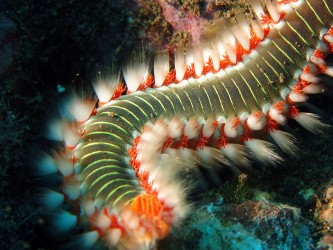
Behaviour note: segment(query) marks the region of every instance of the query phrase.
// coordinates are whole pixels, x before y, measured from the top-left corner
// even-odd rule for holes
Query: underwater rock
[[[269,249],[309,249],[312,244],[311,229],[313,225],[309,222],[301,218],[298,209],[293,207],[282,205],[276,205],[265,202],[249,201],[236,206],[233,210],[233,215],[237,220],[240,223],[249,231],[253,233],[268,245]]]
[[[167,240],[167,247],[161,249],[171,249],[176,246],[180,249],[228,249],[232,250],[249,249],[257,250],[262,249],[309,249],[313,248],[313,240],[311,235],[313,230],[313,224],[301,217],[298,210],[293,207],[282,205],[277,205],[260,201],[248,201],[238,205],[232,204],[221,204],[221,202],[211,203],[195,210],[190,216],[190,220],[185,228],[182,228],[181,232],[171,238],[176,242],[170,243],[170,239]]]
[[[317,208],[317,210],[315,215],[317,218],[322,224],[322,228],[321,232],[322,234],[319,242],[318,243],[317,249],[324,250],[329,249],[333,249],[333,185],[330,185],[325,189],[324,194],[324,199],[323,203],[319,202]]]

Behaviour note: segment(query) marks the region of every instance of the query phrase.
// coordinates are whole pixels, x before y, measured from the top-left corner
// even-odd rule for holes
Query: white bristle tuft
[[[126,223],[128,223],[128,227],[131,229],[135,229],[139,227],[139,223],[140,223],[138,216],[137,216],[133,214],[133,215],[129,221]]]
[[[91,249],[95,243],[96,243],[99,238],[99,235],[98,231],[89,231],[91,232],[87,232],[80,235],[80,244],[83,249]]]
[[[188,66],[192,66],[190,65],[194,64],[195,59],[194,58],[194,49],[188,49],[185,54],[185,64]]]
[[[326,42],[319,41],[316,47],[317,47],[318,50],[323,53],[329,53],[329,48],[328,44],[324,43]]]
[[[63,203],[65,198],[63,194],[57,192],[52,190],[45,190],[43,194],[41,196],[41,203],[43,206],[44,207],[49,210],[52,210],[58,207]]]
[[[201,76],[203,69],[204,65],[204,61],[202,48],[198,46],[193,51],[194,62],[195,68],[195,73],[197,77]]]
[[[94,213],[96,209],[95,206],[94,202],[91,199],[84,201],[82,204],[83,209],[84,213],[88,216],[92,216]]]
[[[281,15],[279,9],[278,11],[278,7],[271,1],[270,0],[266,1],[266,6],[269,13],[274,22],[277,23],[279,20]]]
[[[209,166],[212,164],[221,163],[225,165],[229,165],[229,162],[219,149],[210,147],[206,146],[202,149],[198,148],[197,151],[199,157],[203,163],[205,163],[204,167],[205,166]]]
[[[152,139],[153,133],[152,127],[147,125],[142,133],[140,137],[140,141],[148,141]]]
[[[201,126],[200,126],[198,122],[195,118],[191,118],[187,123],[185,126],[184,131],[184,135],[188,137],[188,139],[192,139],[198,136],[200,131]]]
[[[236,124],[237,119],[233,118],[229,118],[225,123],[224,131],[227,137],[232,138],[238,137],[236,136],[240,134],[239,133],[240,126]]]
[[[95,221],[96,226],[102,229],[106,229],[107,228],[111,225],[111,221],[109,217],[105,214],[103,210],[101,211],[103,212],[99,212],[101,213],[97,216],[96,223]]]
[[[140,226],[136,231],[138,233],[136,233],[138,237],[142,238],[143,237],[146,235],[146,231],[147,231],[145,227],[144,226]]]
[[[172,208],[175,222],[184,216],[187,212],[187,206],[185,201],[186,193],[186,189],[183,184],[178,177],[180,171],[187,169],[192,168],[194,164],[193,157],[188,157],[190,158],[183,157],[182,153],[180,158],[174,155],[172,152],[177,151],[191,151],[195,154],[197,153],[193,150],[183,149],[178,150],[170,149],[169,154],[160,154],[159,160],[153,169],[152,168],[150,174],[154,177],[153,181],[154,187],[158,189],[158,198],[164,201],[166,205]]]
[[[204,49],[203,47],[203,58],[204,62],[207,62],[209,59],[210,58],[212,57],[212,48],[205,47]]]
[[[333,77],[333,67],[329,66],[327,66],[326,70],[324,72],[325,74],[330,76]]]
[[[222,153],[230,160],[239,166],[243,166],[247,167],[250,166],[250,162],[247,156],[248,156],[248,154],[244,145],[238,144],[232,144],[228,143],[224,148],[221,148]]]
[[[179,158],[183,160],[188,163],[192,163],[194,164],[198,162],[199,161],[197,153],[193,150],[188,148],[180,148],[182,149],[177,150],[180,156]],[[191,165],[189,164],[188,164],[186,165]]]
[[[282,159],[273,149],[274,145],[268,142],[262,140],[256,139],[252,139],[245,142],[246,147],[251,151],[255,158],[263,162],[271,164],[274,164],[282,161]]]
[[[299,112],[294,118],[300,125],[309,131],[315,134],[317,134],[321,133],[324,129],[328,127],[327,125],[321,122],[319,116],[315,114],[311,113]]]
[[[265,35],[264,31],[261,25],[256,21],[252,20],[251,22],[251,26],[253,31],[257,37],[261,40],[263,40]]]
[[[60,156],[56,159],[56,164],[57,168],[62,175],[62,176],[66,177],[72,175],[74,171],[73,164],[67,159]]]
[[[154,150],[151,148],[150,154],[155,153],[155,155],[147,155],[147,151],[149,150],[142,151],[140,150],[138,154],[140,153],[141,154],[139,158],[139,155],[137,158],[140,162],[140,173],[142,173],[145,171],[149,173],[153,169],[156,167],[156,163],[158,160],[158,156],[159,156],[156,152],[156,150]]]
[[[153,130],[155,134],[158,138],[156,139],[158,144],[161,144],[165,140],[168,133],[168,127],[166,123],[162,119],[158,119],[155,123],[152,129],[154,129]]]
[[[62,120],[58,120],[56,121],[52,121],[48,126],[46,133],[46,138],[50,140],[61,141],[63,141],[63,137],[62,128],[64,124],[64,121]]]
[[[64,210],[60,210],[55,216],[53,223],[53,225],[56,231],[57,231],[60,233],[64,233],[75,227],[75,226],[77,222],[77,216],[74,215]]]
[[[315,55],[311,55],[313,56],[309,56],[311,57],[309,58],[311,62],[317,65],[324,65],[326,64],[324,59],[316,56]]]
[[[167,136],[168,130],[167,126],[164,122],[163,120],[157,120],[154,125],[150,130],[144,131],[141,137],[141,143],[147,143],[153,146],[154,147],[160,147],[163,143]]]
[[[239,43],[246,51],[249,51],[250,49],[250,39],[249,41],[250,35],[250,29],[249,25],[242,12],[238,12],[235,14],[238,24],[233,26],[231,29],[231,30]]]
[[[233,31],[237,40],[242,47],[247,51],[251,50],[250,49],[250,41],[248,35],[244,32],[245,31],[241,29],[237,26],[238,27],[234,27]]]
[[[136,92],[139,87],[141,83],[142,82],[146,80],[150,72],[149,64],[144,51],[141,51],[136,55],[124,66],[123,71],[123,75],[129,92]]]
[[[162,86],[163,83],[169,71],[170,66],[169,65],[169,54],[167,53],[160,53],[158,54],[157,54],[154,60],[154,69],[155,85],[158,87]]]
[[[37,173],[40,175],[48,175],[57,173],[58,170],[54,160],[51,156],[45,153],[43,155],[37,164]]]
[[[229,59],[232,64],[236,64],[237,60],[237,58],[235,46],[235,39],[234,37],[229,39],[234,41],[232,42],[230,41],[225,44],[224,46],[226,50],[226,54],[227,54]]]
[[[209,137],[213,134],[216,128],[215,123],[215,119],[213,117],[209,117],[205,122],[203,126],[203,128],[202,132],[203,136],[208,138]]]
[[[151,160],[150,161],[146,159],[140,160],[141,162],[140,166],[139,173],[147,172],[149,173],[156,167],[155,164],[156,166],[156,161],[157,157],[156,156],[154,160],[155,161]]]
[[[263,113],[261,112],[257,112],[253,113],[248,117],[247,122],[248,127],[252,130],[259,130],[263,129],[267,122],[267,120]]]
[[[64,124],[63,127],[62,132],[63,136],[62,136],[66,147],[70,148],[74,148],[78,143],[80,139],[80,134],[78,133],[79,129],[76,126],[76,124],[68,123],[66,124]]]
[[[280,124],[283,125],[285,124],[287,120],[285,116],[283,115],[283,111],[281,111],[274,107],[274,105],[270,107],[269,113],[270,117],[271,117]]]
[[[172,118],[168,125],[168,133],[171,138],[179,138],[181,135],[183,131],[184,126],[183,124],[178,118],[174,117],[175,118]]]
[[[236,39],[234,35],[231,31],[231,28],[229,24],[225,22],[222,22],[221,25],[223,25],[222,35],[221,39],[223,43],[223,46],[225,50],[223,56],[226,54],[227,54],[229,59],[232,64],[236,64],[237,60],[236,49]]]
[[[173,222],[171,223],[177,224],[181,218],[182,219],[188,212],[188,207],[185,203],[185,194],[183,185],[177,182],[173,182],[172,185],[165,185],[164,188],[160,188],[159,195],[158,193],[158,198],[164,201],[166,205],[173,208]]]
[[[215,42],[215,45],[219,55],[219,61],[223,58],[226,53],[226,50],[223,43],[220,38],[221,37],[218,37]]]
[[[214,45],[212,49],[211,56],[212,61],[213,65],[215,71],[218,71],[220,67],[220,61],[221,59],[220,54],[218,48]]]
[[[249,3],[256,15],[258,19],[260,19],[262,14],[265,13],[261,5],[260,1],[252,0],[248,0]]]
[[[246,36],[237,41],[240,42],[244,49],[248,51],[250,50],[250,42],[251,30],[250,25],[243,13],[242,11],[237,11],[236,13],[236,17],[238,24],[239,28],[238,31],[235,31],[239,34],[235,35],[238,40],[238,37],[243,35],[238,33],[244,33],[242,34]],[[242,42],[239,40],[243,40],[243,42]],[[241,31],[243,32],[238,32]]]
[[[67,195],[69,199],[73,200],[77,200],[80,196],[81,195],[80,184],[78,180],[75,176],[70,176],[72,177],[67,178],[64,183],[63,186],[63,192]]]
[[[173,224],[177,225],[181,219],[182,219],[188,214],[188,210],[189,206],[185,203],[186,190],[182,184],[178,181],[173,181],[170,183],[166,183],[162,185],[161,186],[159,191],[158,198],[164,201],[166,205],[173,208],[172,211],[173,215],[172,222]]]
[[[157,150],[152,147],[148,147],[150,146],[146,144],[141,147],[143,148],[138,150],[137,160],[138,160],[141,162],[140,171],[145,171],[150,172],[152,167],[153,169],[155,165],[158,158]]]
[[[332,44],[333,44],[333,35],[327,34],[325,35],[324,35],[323,39]]]
[[[319,82],[319,78],[317,77],[313,74],[309,72],[302,72],[300,76],[300,79],[307,82],[313,83],[317,83]]]
[[[122,233],[121,229],[117,228],[113,229],[108,229],[104,237],[107,242],[109,246],[113,246],[117,245],[122,235]]]
[[[297,93],[293,91],[291,91],[289,95],[289,99],[294,103],[298,103],[307,101],[308,100],[308,96],[305,95],[300,93]]]
[[[178,149],[168,148],[165,152],[165,154],[169,155],[174,158],[180,159],[185,162],[195,162],[195,163],[199,162],[198,155],[194,150],[186,148],[182,148]]]
[[[133,216],[133,214],[130,210],[126,209],[122,211],[121,212],[120,216],[121,218],[124,222],[125,224],[126,222],[131,220]]]
[[[141,134],[141,139],[138,145],[138,151],[137,158],[142,164],[140,169],[150,172],[155,165],[158,160],[159,154],[161,151],[164,142],[167,138],[168,128],[162,119],[158,119],[152,128],[146,128],[142,135]]]
[[[77,97],[73,97],[65,106],[66,110],[75,118],[75,120],[81,123],[85,122],[90,116],[95,106],[95,102],[86,100],[87,101],[82,100]]]
[[[175,51],[175,61],[176,79],[179,81],[183,80],[186,70],[186,66],[184,50],[182,49],[180,49]]]
[[[95,92],[98,98],[101,103],[106,103],[110,101],[117,87],[120,82],[120,74],[106,77],[101,76],[101,74],[99,71],[99,79],[94,82],[93,85]]]
[[[322,85],[314,83],[310,84],[302,89],[303,93],[308,94],[315,94],[322,93],[325,89]]]
[[[290,155],[296,155],[297,150],[296,141],[295,137],[292,135],[284,131],[278,130],[273,131],[269,132],[269,134],[273,139],[275,142],[281,149],[283,151],[287,154]]]

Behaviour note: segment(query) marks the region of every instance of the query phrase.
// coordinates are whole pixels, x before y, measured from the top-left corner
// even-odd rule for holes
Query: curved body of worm
[[[275,149],[279,148],[287,154],[295,154],[294,136],[280,129],[289,119],[293,119],[306,129],[314,133],[319,133],[326,127],[315,114],[301,112],[299,106],[307,101],[308,95],[322,92],[323,88],[319,82],[318,74],[333,75],[333,69],[326,65],[325,57],[333,51],[333,2],[328,0],[268,0],[263,8],[259,1],[250,0],[256,19],[248,21],[241,16],[235,16],[239,24],[218,29],[216,36],[193,48],[178,49],[175,53],[174,65],[169,65],[169,54],[160,54],[155,58],[153,75],[142,51],[123,70],[128,93],[122,96],[126,88],[118,75],[98,80],[94,86],[98,100],[91,102],[75,97],[64,104],[62,120],[51,124],[49,137],[64,142],[65,150],[54,155],[44,157],[40,165],[44,174],[57,173],[64,177],[61,192],[46,190],[43,202],[49,209],[59,211],[54,223],[59,231],[64,232],[79,225],[85,226],[88,230],[80,236],[81,243],[88,248],[100,241],[110,247],[114,246],[125,249],[150,249],[158,240],[163,238],[186,217],[190,206],[186,200],[186,194],[191,185],[191,181],[182,177],[186,172],[195,172],[195,166],[218,164],[248,167],[253,159],[270,165],[283,160]],[[68,211],[61,209],[68,206],[75,209]],[[269,136],[275,144],[264,139]]]

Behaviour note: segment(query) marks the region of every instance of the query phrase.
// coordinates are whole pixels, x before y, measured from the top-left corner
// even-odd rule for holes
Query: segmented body
[[[176,81],[180,74],[173,76],[174,84],[156,88],[147,88],[141,91],[125,95],[101,105],[93,115],[80,121],[83,125],[76,125],[84,132],[77,136],[70,136],[72,143],[65,143],[69,155],[74,167],[65,174],[64,193],[78,203],[84,211],[82,216],[89,219],[91,229],[85,238],[90,244],[99,238],[105,239],[107,244],[124,246],[128,248],[147,247],[157,239],[165,237],[173,225],[177,224],[185,215],[188,207],[183,195],[176,194],[172,199],[168,190],[181,192],[185,186],[182,181],[177,179],[178,173],[182,171],[178,159],[183,157],[185,162],[195,158],[204,163],[211,157],[218,162],[245,165],[249,164],[247,153],[251,152],[256,158],[265,162],[280,161],[280,156],[272,152],[271,145],[261,141],[266,135],[270,135],[285,152],[292,153],[293,147],[292,137],[280,131],[279,126],[284,124],[286,119],[294,119],[312,132],[316,132],[318,126],[324,126],[315,117],[299,111],[297,106],[306,101],[306,94],[321,92],[321,88],[317,87],[317,74],[322,73],[332,74],[324,61],[324,56],[332,52],[332,43],[333,3],[328,0],[309,0],[305,1],[275,1],[279,7],[286,5],[286,14],[282,11],[261,16],[263,37],[258,39],[258,34],[251,30],[256,39],[249,38],[250,50],[237,43],[232,51],[226,51],[217,68],[207,62],[201,69],[201,74],[192,71],[199,68],[196,59],[193,65],[187,65],[184,79]],[[164,169],[174,162],[177,166]],[[165,158],[166,154],[171,155],[175,159]],[[71,217],[74,225],[78,220]],[[290,140],[284,144],[283,140]],[[175,70],[180,72],[176,65]],[[169,171],[175,173],[165,174]]]

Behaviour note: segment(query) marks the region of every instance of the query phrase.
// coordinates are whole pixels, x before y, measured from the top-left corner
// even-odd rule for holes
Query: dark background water
[[[133,1],[93,1],[75,0],[45,1],[6,0],[0,2],[0,159],[0,249],[58,249],[57,245],[45,234],[44,221],[35,202],[35,194],[37,186],[44,181],[34,177],[31,171],[34,167],[35,161],[43,150],[49,151],[53,145],[43,138],[42,134],[48,119],[57,114],[57,106],[62,96],[58,91],[57,86],[65,88],[67,94],[72,88],[76,89],[85,86],[90,90],[94,75],[101,65],[110,64],[121,64],[126,53],[132,49],[138,39],[137,24],[131,22],[137,11],[137,4]]]

